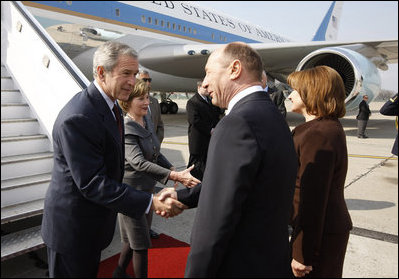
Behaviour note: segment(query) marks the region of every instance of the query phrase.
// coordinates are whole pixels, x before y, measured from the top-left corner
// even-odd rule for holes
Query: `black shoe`
[[[149,234],[150,232],[150,238],[154,239],[158,239],[159,238],[159,234],[157,233],[151,229],[150,228]]]
[[[362,136],[358,136],[358,138],[367,138],[369,137],[364,135]]]
[[[113,270],[112,278],[133,278],[130,276],[118,265],[114,271]]]

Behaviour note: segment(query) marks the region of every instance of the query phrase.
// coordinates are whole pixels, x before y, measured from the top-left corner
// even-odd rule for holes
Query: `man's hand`
[[[159,195],[154,195],[152,202],[151,207],[155,212],[165,218],[177,216],[179,214],[185,209],[188,208],[188,207],[178,201],[177,200],[170,197],[163,198],[162,200],[159,199]]]
[[[292,259],[291,265],[293,273],[295,277],[303,277],[308,274],[312,271],[312,266],[306,266],[302,264],[294,259]]]
[[[156,196],[157,198],[160,202],[167,201],[168,199],[172,199],[177,201],[177,196],[176,187],[172,187],[168,188],[165,188],[160,191]],[[165,211],[159,210],[155,210],[156,214],[163,216],[167,214]],[[188,208],[187,206],[179,202],[182,206],[183,205],[183,209],[187,209]]]

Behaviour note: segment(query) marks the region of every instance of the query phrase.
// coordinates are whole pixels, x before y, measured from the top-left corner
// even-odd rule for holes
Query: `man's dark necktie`
[[[118,128],[120,135],[121,140],[122,138],[122,123],[120,114],[116,104],[114,104],[113,110],[116,120],[118,127]]]

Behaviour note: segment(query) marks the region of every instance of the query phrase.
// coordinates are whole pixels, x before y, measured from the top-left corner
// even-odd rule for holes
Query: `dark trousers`
[[[365,132],[368,120],[357,120],[358,134],[358,136],[365,136]]]
[[[202,180],[204,174],[206,162],[206,155],[196,154],[190,154],[189,161],[187,167],[187,168],[193,165],[195,166],[193,170],[189,173],[191,173],[191,175],[200,180]]]
[[[55,251],[48,247],[47,249],[48,255],[49,277],[52,278],[96,278],[97,276],[101,255],[101,252],[89,255],[85,255],[73,256],[69,255],[61,254]]]

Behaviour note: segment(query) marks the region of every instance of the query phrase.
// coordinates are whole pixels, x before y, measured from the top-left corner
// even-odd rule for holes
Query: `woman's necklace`
[[[144,119],[143,117],[140,119],[141,120],[137,119],[128,113],[127,112],[127,116],[131,118],[131,119],[139,124],[143,127],[145,127],[144,123]]]

